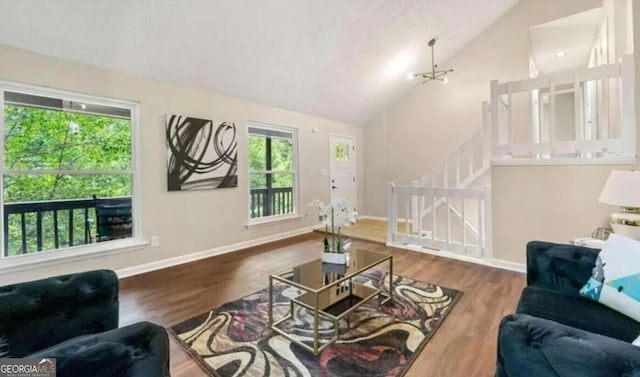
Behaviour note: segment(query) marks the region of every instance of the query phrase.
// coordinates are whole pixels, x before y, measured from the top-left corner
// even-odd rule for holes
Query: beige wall
[[[406,183],[426,173],[450,152],[481,126],[481,102],[489,99],[491,79],[503,81],[526,78],[529,74],[529,27],[602,5],[602,0],[521,0],[518,4],[473,40],[442,67],[457,69],[450,76],[449,84],[431,83],[420,85],[365,126],[366,154],[366,209],[370,215],[385,216],[385,184],[389,181]],[[598,203],[597,198],[612,166],[557,166],[553,167],[498,167],[492,169],[494,244],[494,258],[520,263],[524,263],[524,248],[528,240],[537,239],[565,242],[576,237],[589,236],[592,230],[605,224],[607,216],[612,208]],[[639,31],[635,30],[635,45],[638,52]],[[636,19],[640,19],[635,8]]]
[[[364,133],[365,153],[365,157],[367,161],[365,165],[365,201],[364,205],[367,215],[374,216],[384,216],[386,212],[385,208],[386,204],[385,193],[387,179],[387,161],[388,151],[387,149],[385,123],[384,115],[375,118],[367,124]]]
[[[611,208],[596,201],[613,166],[556,166],[552,167],[541,166],[493,167],[492,172],[493,223],[493,258],[520,263],[525,263],[525,246],[529,240],[545,240],[566,243],[577,237],[588,237],[595,228],[606,225]]]
[[[297,128],[299,141],[300,205],[299,212],[303,215],[310,210],[305,205],[314,198],[327,200],[330,196],[328,177],[320,175],[322,169],[329,169],[328,141],[330,132],[356,136],[358,145],[358,182],[364,182],[364,155],[362,128],[281,109],[256,104],[241,100],[78,64],[46,57],[0,45],[0,80],[32,84],[96,95],[140,102],[142,198],[143,234],[147,240],[151,235],[160,235],[160,246],[52,266],[13,273],[0,273],[0,284],[56,274],[99,268],[120,269],[254,239],[314,225],[315,216],[253,229],[246,229],[248,207],[246,121],[251,120]],[[239,130],[239,188],[192,192],[168,192],[166,186],[166,149],[164,137],[164,120],[167,113],[182,114],[198,117],[235,122]],[[359,208],[364,204],[364,185],[358,185]]]

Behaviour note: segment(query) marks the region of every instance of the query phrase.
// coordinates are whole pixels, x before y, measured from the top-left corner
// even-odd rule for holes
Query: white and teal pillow
[[[640,346],[640,335],[633,343],[633,345]]]
[[[640,322],[640,242],[633,239],[614,234],[612,234],[606,242],[596,261],[592,276],[586,284],[580,291],[580,295],[597,301],[623,314]]]

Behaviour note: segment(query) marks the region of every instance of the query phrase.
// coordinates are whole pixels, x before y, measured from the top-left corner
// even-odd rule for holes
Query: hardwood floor
[[[394,273],[464,291],[464,295],[411,367],[405,377],[428,377],[493,376],[495,370],[497,329],[500,319],[505,315],[513,312],[520,293],[525,284],[524,274],[516,273],[394,248],[363,241],[354,241],[354,246],[387,252],[394,256]],[[120,286],[121,326],[145,319],[166,326],[170,326],[267,286],[268,275],[319,257],[322,234],[312,233],[298,237],[141,275],[121,280]],[[195,362],[171,339],[171,372],[174,377],[192,377],[207,376]]]
[[[347,237],[354,239],[365,240],[381,244],[386,244],[387,230],[387,222],[382,220],[366,219],[360,219],[353,225],[342,228],[342,234]],[[403,222],[398,222],[398,232],[405,232],[406,228],[406,224]],[[321,233],[325,233],[321,230],[317,230]]]

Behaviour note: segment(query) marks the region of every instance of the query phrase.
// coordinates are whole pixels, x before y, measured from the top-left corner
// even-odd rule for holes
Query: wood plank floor
[[[365,219],[359,219],[354,225],[343,227],[341,231],[343,236],[354,239],[365,240],[381,244],[386,244],[387,230],[387,222],[383,220]],[[398,221],[398,231],[402,233],[406,231],[406,223]],[[325,234],[321,228],[318,232]]]
[[[394,248],[363,241],[355,241],[353,246],[391,253],[394,258],[394,273],[464,291],[463,297],[418,357],[405,377],[426,377],[493,376],[495,370],[497,329],[500,319],[505,315],[514,311],[519,294],[525,284],[524,274],[516,273]],[[295,238],[190,263],[121,280],[121,326],[145,319],[166,326],[170,326],[267,286],[268,275],[320,257],[322,234],[312,233]],[[171,339],[171,369],[173,377],[207,377],[201,368]]]

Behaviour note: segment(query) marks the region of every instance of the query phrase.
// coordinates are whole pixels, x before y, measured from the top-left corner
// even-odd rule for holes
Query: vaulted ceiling
[[[439,36],[435,58],[442,63],[514,5],[518,0],[174,0],[0,0],[0,43],[47,55],[205,90],[358,125],[365,124],[369,118],[419,83],[405,80],[407,71],[423,72],[431,63],[426,41],[433,36]]]

